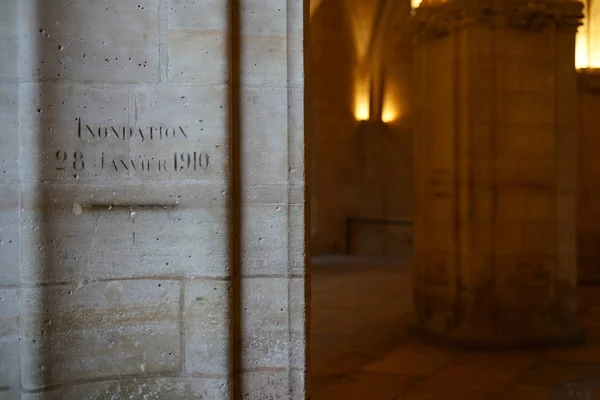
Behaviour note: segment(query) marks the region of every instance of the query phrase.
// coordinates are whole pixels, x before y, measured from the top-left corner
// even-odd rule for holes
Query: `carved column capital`
[[[584,16],[583,13],[583,5],[580,1],[564,0],[537,0],[525,2],[515,2],[514,6],[510,7],[505,10],[505,16],[507,25],[513,28],[525,30],[535,31],[553,28],[571,30],[575,32]]]
[[[425,4],[415,9],[409,28],[411,34],[416,42],[445,36],[452,32],[471,25],[487,25],[527,31],[537,31],[549,29],[568,30],[575,32],[583,17],[583,4],[575,0],[509,0],[500,3],[492,0],[475,1],[471,0],[449,0],[443,3]]]

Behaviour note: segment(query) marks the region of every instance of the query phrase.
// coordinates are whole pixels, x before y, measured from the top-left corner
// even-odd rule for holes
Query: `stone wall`
[[[397,2],[386,0],[332,0],[320,3],[312,12],[308,58],[310,62],[310,94],[308,120],[314,147],[311,163],[314,178],[312,182],[313,224],[311,247],[314,254],[339,253],[346,250],[346,222],[347,218],[410,219],[412,214],[412,144],[410,87],[412,79],[412,51],[409,39],[403,32],[409,14],[410,2]],[[359,224],[351,234],[356,245],[352,250],[364,254],[380,255],[389,254],[398,249],[398,243],[410,239],[410,230],[384,227],[370,224]],[[364,94],[368,102],[370,81],[376,81],[385,73],[381,91],[394,106],[394,118],[384,123],[376,116],[368,124],[357,119],[357,98]],[[380,96],[374,93],[370,95],[372,103],[382,102],[374,98]],[[380,65],[372,60],[383,60]]]
[[[20,318],[21,310],[19,292],[19,255],[20,251],[19,234],[19,191],[18,96],[17,64],[18,56],[18,0],[0,1],[0,52],[2,56],[0,64],[0,118],[3,128],[0,134],[0,328],[0,388],[0,398],[19,398],[15,390],[20,386],[20,333],[21,329]]]
[[[600,164],[598,160],[598,151],[600,143],[600,115],[598,111],[600,107],[600,74],[593,70],[584,70],[579,72],[579,93],[578,100],[579,104],[578,171],[577,236],[578,254],[578,273],[580,282],[590,283],[595,282],[600,282]]]
[[[0,2],[0,119],[4,127],[0,141],[0,397],[8,399],[81,399],[142,397],[152,399],[246,398],[304,399],[305,302],[304,273],[303,0],[159,0],[74,2],[63,0],[13,0]]]

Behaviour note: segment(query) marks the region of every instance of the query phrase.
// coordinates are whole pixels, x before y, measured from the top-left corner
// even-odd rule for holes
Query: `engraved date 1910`
[[[161,158],[139,156],[136,158],[112,158],[103,151],[98,155],[93,157],[87,156],[81,151],[77,150],[69,152],[64,150],[59,150],[55,152],[55,157],[57,164],[55,170],[69,172],[73,171],[80,172],[91,170],[103,170],[117,172],[137,171],[146,172],[165,173],[170,171],[179,172],[207,171],[210,163],[210,158],[207,152],[174,152],[171,157]]]

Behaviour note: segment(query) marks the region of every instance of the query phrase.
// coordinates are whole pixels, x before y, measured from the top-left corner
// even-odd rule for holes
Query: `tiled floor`
[[[311,366],[311,391],[313,400],[550,400],[600,400],[600,286],[580,288],[582,323],[588,338],[584,346],[506,352],[468,352],[436,346],[407,334],[405,328],[411,304],[411,272],[406,263],[337,258],[319,258],[313,261],[312,293]]]

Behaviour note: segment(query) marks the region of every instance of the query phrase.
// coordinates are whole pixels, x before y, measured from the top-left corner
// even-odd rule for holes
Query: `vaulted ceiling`
[[[389,46],[393,45],[404,36],[403,28],[411,8],[411,0],[311,0],[310,7],[311,18],[319,9],[330,1],[337,1],[343,4],[346,16],[350,21],[352,27],[357,58],[360,60],[377,58],[378,55],[384,55],[393,49]]]

